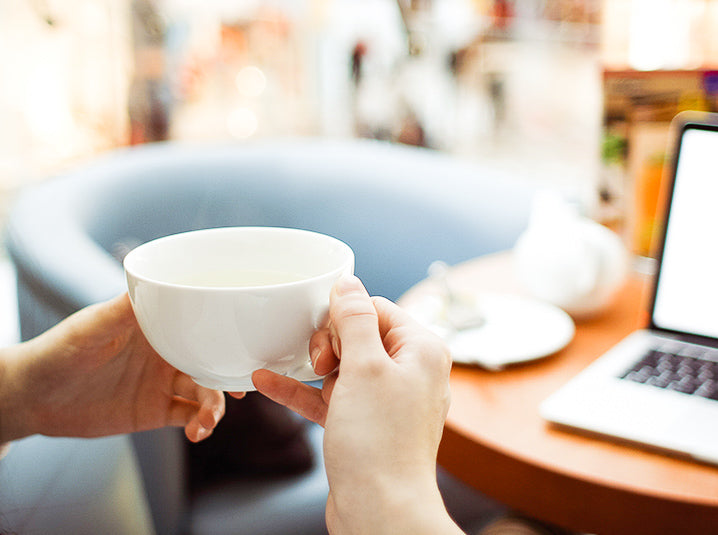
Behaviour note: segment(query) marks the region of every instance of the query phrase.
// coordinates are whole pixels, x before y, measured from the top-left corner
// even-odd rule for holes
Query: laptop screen
[[[718,339],[718,127],[688,124],[683,128],[674,169],[675,174],[665,230],[665,236],[657,279],[652,318],[653,325],[657,328],[709,337]]]

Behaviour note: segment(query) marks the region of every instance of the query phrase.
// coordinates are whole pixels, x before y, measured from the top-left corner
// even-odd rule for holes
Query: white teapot
[[[588,218],[581,216],[576,208],[552,192],[540,192],[535,198],[528,227],[517,240],[514,249],[515,268],[519,281],[532,296],[560,307],[575,318],[583,318],[593,315],[607,307],[626,278],[628,271],[628,254],[619,236],[607,228]]]

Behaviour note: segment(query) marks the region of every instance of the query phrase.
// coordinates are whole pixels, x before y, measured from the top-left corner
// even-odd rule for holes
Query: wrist
[[[402,485],[398,493],[396,485],[385,498],[388,508],[384,511],[386,526],[384,533],[389,534],[404,533],[434,535],[438,534],[445,535],[462,533],[447,511],[434,476],[431,482],[425,483],[422,487],[411,485]]]
[[[372,481],[357,485],[349,492],[339,495],[333,491],[334,506],[341,525],[347,528],[339,531],[350,533],[354,531],[350,527],[360,527],[359,532],[377,535],[391,535],[399,533],[410,533],[414,535],[461,534],[463,533],[449,516],[438,488],[434,471],[430,474],[417,474],[404,480],[388,475],[378,475]]]

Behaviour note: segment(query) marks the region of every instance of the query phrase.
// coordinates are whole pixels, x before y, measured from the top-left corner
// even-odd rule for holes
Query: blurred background
[[[624,232],[633,249],[644,253],[637,218],[651,219],[640,203],[651,199],[664,161],[667,124],[680,109],[714,109],[718,78],[711,70],[718,62],[718,0],[342,0],[0,0],[0,225],[17,190],[114,147],[169,139],[244,143],[267,137],[296,136],[368,137],[421,146],[499,165],[557,188],[582,204],[591,216]]]

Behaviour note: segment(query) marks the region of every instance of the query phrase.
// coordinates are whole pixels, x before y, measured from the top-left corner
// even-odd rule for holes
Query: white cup
[[[331,287],[341,275],[354,273],[354,254],[348,245],[332,237],[304,230],[268,227],[230,227],[194,231],[163,237],[138,246],[125,257],[124,264],[131,302],[140,327],[151,345],[172,366],[188,374],[199,384],[210,388],[229,391],[254,391],[251,375],[255,370],[263,368],[304,381],[321,378],[314,374],[308,354],[309,338],[326,318]]]

